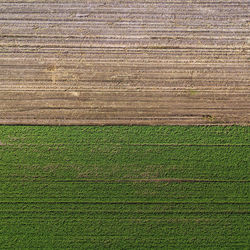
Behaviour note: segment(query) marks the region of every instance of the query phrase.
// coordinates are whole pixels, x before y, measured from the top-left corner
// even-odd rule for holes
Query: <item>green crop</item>
[[[33,248],[64,249],[222,249],[247,249],[249,245],[249,195],[250,181],[249,177],[250,127],[232,126],[71,126],[66,127],[52,126],[0,126],[0,248],[21,249]]]

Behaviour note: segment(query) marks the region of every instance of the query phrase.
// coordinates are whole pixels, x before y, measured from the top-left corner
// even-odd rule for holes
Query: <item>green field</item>
[[[102,127],[88,126],[71,127],[43,126],[0,126],[0,248],[21,249],[33,248],[64,249],[213,249],[249,249],[249,226],[250,202],[249,198],[250,182],[249,174],[250,170],[250,127],[233,126],[229,127],[205,126],[106,126]]]

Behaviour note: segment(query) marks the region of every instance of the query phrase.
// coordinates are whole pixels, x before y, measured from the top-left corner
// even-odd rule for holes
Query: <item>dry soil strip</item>
[[[250,109],[249,100],[250,94],[248,60],[249,41],[248,22],[249,17],[247,1],[235,0],[229,1],[197,1],[187,2],[150,0],[122,1],[113,0],[109,1],[74,1],[64,0],[59,2],[50,0],[36,2],[19,0],[12,2],[0,1],[0,124],[53,125],[205,125],[231,125],[236,124],[249,125]]]

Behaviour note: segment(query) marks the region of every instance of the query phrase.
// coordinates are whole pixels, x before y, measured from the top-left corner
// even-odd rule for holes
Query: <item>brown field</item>
[[[54,124],[58,125],[91,124],[196,124],[234,124],[249,125],[249,18],[247,2],[243,0],[221,1],[201,0],[193,1],[105,0],[74,0],[4,1],[0,0],[0,124]]]

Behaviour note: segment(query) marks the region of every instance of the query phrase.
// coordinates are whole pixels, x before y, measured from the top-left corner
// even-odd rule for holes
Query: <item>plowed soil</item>
[[[104,124],[178,124],[182,125],[195,124],[234,124],[249,125],[249,42],[249,18],[247,1],[238,0],[226,1],[160,1],[138,0],[134,1],[100,0],[83,1],[75,0],[5,1],[0,0],[0,124],[53,124],[57,125]]]

